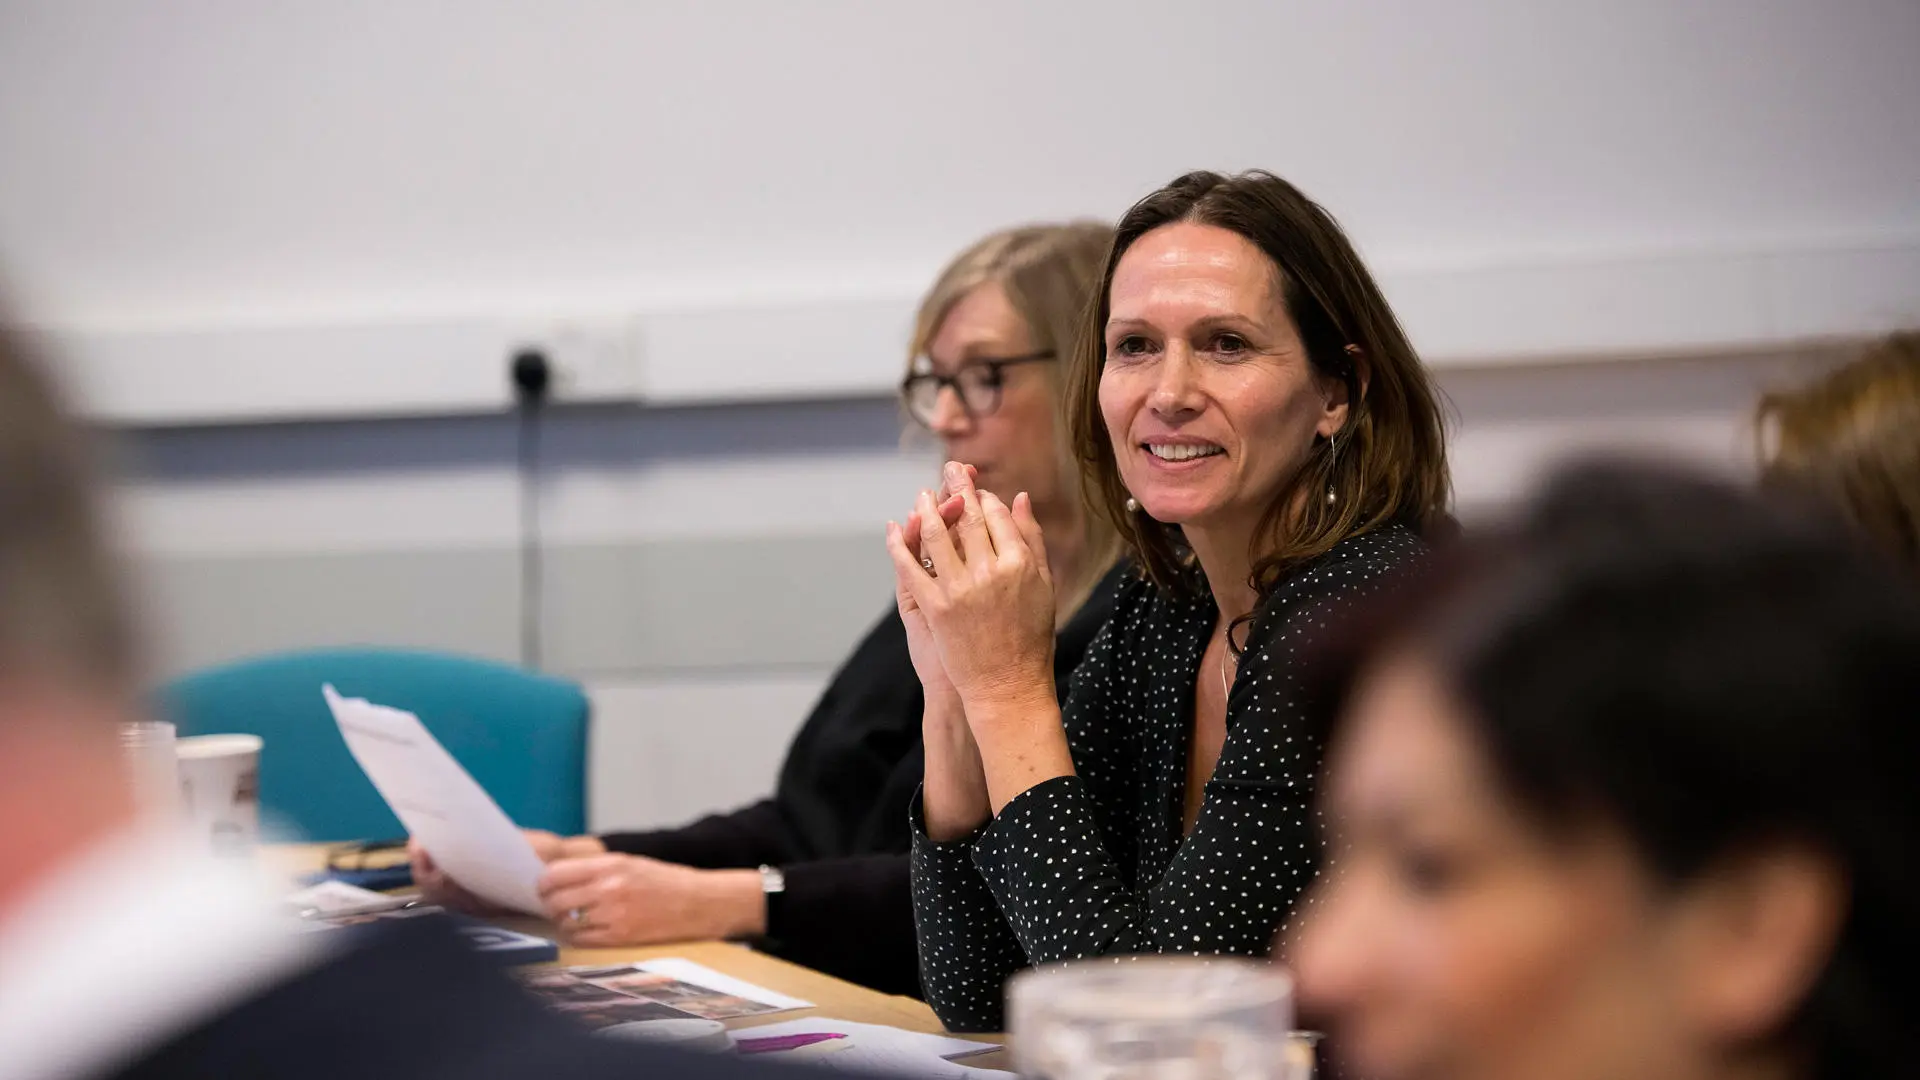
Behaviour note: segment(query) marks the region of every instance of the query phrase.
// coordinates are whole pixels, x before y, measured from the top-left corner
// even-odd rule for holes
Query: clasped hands
[[[930,830],[952,832],[985,816],[1015,795],[1043,779],[1071,772],[1052,674],[1055,604],[1044,539],[1027,493],[1017,494],[1010,504],[975,486],[973,468],[955,461],[945,465],[941,492],[922,491],[904,525],[888,523],[887,546],[896,571],[897,600],[915,666],[926,692],[927,783],[924,796]],[[949,827],[935,830],[936,817]]]

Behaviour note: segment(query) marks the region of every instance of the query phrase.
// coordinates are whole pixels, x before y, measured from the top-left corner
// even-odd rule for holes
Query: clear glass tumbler
[[[1013,1054],[1021,1075],[1036,1080],[1311,1080],[1312,1043],[1292,1035],[1294,984],[1282,967],[1229,957],[1153,956],[1085,961],[1036,969],[1015,977],[1008,989]]]

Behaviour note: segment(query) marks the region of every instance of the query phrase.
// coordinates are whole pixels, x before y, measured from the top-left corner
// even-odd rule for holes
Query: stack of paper
[[[520,974],[523,984],[554,1007],[573,1012],[589,1007],[606,1017],[617,1017],[620,1011],[603,1006],[630,1006],[636,1000],[668,1006],[686,1015],[717,1021],[811,1007],[811,1003],[740,980],[682,958],[661,959],[608,966],[578,966]]]

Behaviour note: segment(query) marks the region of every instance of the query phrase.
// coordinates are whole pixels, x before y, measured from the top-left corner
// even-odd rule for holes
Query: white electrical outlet
[[[557,402],[630,401],[638,398],[641,388],[630,332],[624,320],[568,320],[527,328],[516,337],[516,347],[538,348],[545,353],[554,372],[550,399]]]

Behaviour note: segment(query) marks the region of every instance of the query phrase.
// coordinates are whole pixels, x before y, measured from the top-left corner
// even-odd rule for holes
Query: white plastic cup
[[[264,742],[259,736],[247,734],[211,734],[177,740],[180,797],[184,819],[193,836],[204,840],[209,850],[218,855],[249,856],[259,843],[259,761]]]
[[[136,805],[141,814],[153,820],[173,822],[180,812],[181,787],[176,755],[176,730],[173,724],[161,721],[140,721],[121,724],[119,731],[119,741],[127,764],[128,778]]]
[[[1293,982],[1283,968],[1231,957],[1143,956],[1077,962],[1023,972],[1009,983],[1008,998],[1014,1054],[1019,1075],[1040,1080],[1301,1080],[1297,1048],[1292,1045]]]

